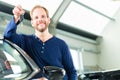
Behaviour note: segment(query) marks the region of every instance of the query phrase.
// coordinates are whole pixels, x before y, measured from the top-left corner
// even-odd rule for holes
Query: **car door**
[[[13,43],[5,39],[0,39],[0,80],[27,80],[31,78],[41,70],[39,68],[34,61],[28,56],[26,52],[25,52],[19,47]]]

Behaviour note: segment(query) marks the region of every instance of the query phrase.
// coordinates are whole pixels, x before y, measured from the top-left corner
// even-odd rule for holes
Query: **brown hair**
[[[47,9],[44,7],[40,5],[35,5],[37,6],[34,6],[30,12],[30,16],[32,20],[33,11],[37,8],[41,8],[45,10],[47,17],[49,17],[49,13]]]

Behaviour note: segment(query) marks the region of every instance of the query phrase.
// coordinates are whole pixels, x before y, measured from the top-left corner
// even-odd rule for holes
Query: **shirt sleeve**
[[[14,20],[14,18],[13,16],[10,22],[9,22],[4,32],[4,36],[5,38],[9,38],[13,35],[16,34],[17,25]]]
[[[63,47],[64,47],[63,52],[63,64],[67,74],[68,78],[68,80],[78,80],[77,77],[77,72],[74,66],[71,54],[69,48],[66,43],[65,43]]]
[[[16,44],[21,47],[21,41],[24,41],[22,40],[23,38],[22,34],[17,34],[16,31],[17,29],[17,25],[21,22],[18,21],[16,24],[13,16],[12,18],[6,27],[5,31],[4,32],[4,38]]]

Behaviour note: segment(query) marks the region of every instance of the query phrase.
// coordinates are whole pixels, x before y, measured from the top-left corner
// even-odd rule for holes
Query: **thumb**
[[[25,10],[22,10],[21,13],[23,16],[25,14]]]

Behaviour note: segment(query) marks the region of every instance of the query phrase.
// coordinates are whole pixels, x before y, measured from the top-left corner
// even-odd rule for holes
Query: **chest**
[[[33,56],[37,56],[43,58],[45,57],[51,59],[49,60],[61,59],[62,57],[62,49],[60,45],[55,43],[50,42],[52,41],[48,42],[46,42],[44,43],[39,41],[33,42],[35,41],[30,41],[32,42],[28,42],[27,45],[27,49],[26,49],[29,54]]]

